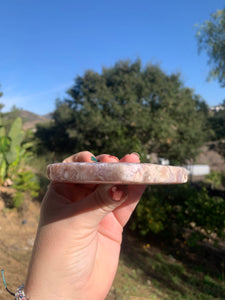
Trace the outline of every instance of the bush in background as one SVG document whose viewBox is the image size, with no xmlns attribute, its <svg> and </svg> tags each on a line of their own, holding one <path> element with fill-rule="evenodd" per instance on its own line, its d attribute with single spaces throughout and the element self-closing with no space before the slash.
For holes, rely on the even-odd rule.
<svg viewBox="0 0 225 300">
<path fill-rule="evenodd" d="M 212 172 L 205 177 L 205 183 L 209 183 L 211 187 L 211 189 L 214 189 L 222 185 L 225 187 L 225 172 L 222 172 L 214 171 Z"/>
<path fill-rule="evenodd" d="M 169 239 L 179 238 L 183 238 L 187 228 L 190 232 L 189 239 L 193 244 L 193 236 L 196 241 L 206 238 L 210 238 L 213 232 L 218 238 L 224 238 L 225 222 L 225 200 L 220 197 L 210 196 L 207 190 L 204 186 L 197 188 L 189 184 L 183 184 L 185 185 L 173 186 L 155 186 L 147 189 L 133 216 L 131 223 L 131 229 L 136 230 L 142 235 L 145 236 L 151 232 L 155 234 L 160 234 Z"/>
<path fill-rule="evenodd" d="M 18 173 L 16 178 L 15 179 L 12 187 L 17 191 L 14 195 L 10 204 L 11 208 L 15 207 L 16 208 L 21 208 L 23 204 L 26 192 L 27 193 L 33 198 L 36 198 L 39 194 L 40 186 L 38 178 L 33 172 L 29 171 L 23 171 L 19 173 Z"/>
</svg>

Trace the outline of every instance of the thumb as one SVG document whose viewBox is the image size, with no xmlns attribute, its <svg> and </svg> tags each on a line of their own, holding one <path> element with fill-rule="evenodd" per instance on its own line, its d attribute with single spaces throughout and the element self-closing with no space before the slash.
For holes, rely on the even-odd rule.
<svg viewBox="0 0 225 300">
<path fill-rule="evenodd" d="M 126 186 L 122 185 L 99 185 L 94 192 L 90 194 L 86 197 L 74 204 L 76 206 L 76 215 L 80 214 L 80 216 L 86 224 L 93 226 L 98 226 L 98 225 L 106 215 L 113 211 L 123 203 L 127 199 L 128 195 L 128 190 Z"/>
</svg>

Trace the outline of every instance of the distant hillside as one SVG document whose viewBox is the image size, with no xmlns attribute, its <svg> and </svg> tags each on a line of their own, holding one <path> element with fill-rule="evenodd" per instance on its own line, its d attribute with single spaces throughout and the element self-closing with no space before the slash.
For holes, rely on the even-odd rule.
<svg viewBox="0 0 225 300">
<path fill-rule="evenodd" d="M 36 124 L 49 122 L 51 119 L 51 114 L 49 114 L 42 116 L 36 114 L 25 110 L 19 110 L 18 115 L 18 116 L 22 118 L 23 122 L 23 128 L 24 130 L 31 129 L 35 129 L 36 125 Z"/>
</svg>

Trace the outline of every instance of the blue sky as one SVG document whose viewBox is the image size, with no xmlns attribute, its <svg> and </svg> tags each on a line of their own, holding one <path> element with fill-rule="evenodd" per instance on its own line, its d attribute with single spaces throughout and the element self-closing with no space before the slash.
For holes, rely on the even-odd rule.
<svg viewBox="0 0 225 300">
<path fill-rule="evenodd" d="M 116 0 L 110 1 L 104 0 L 4 0 L 0 3 L 0 89 L 4 94 L 0 100 L 5 106 L 4 110 L 8 111 L 13 105 L 40 114 L 45 114 L 54 110 L 56 97 L 64 98 L 66 92 L 72 85 L 77 75 L 82 75 L 89 68 L 101 73 L 102 66 L 111 67 L 117 60 L 141 58 L 143 65 L 150 63 L 159 64 L 165 73 L 181 72 L 181 77 L 185 85 L 194 89 L 196 93 L 201 95 L 210 106 L 223 102 L 225 89 L 221 88 L 217 81 L 206 82 L 209 69 L 207 56 L 203 53 L 199 55 L 195 35 L 196 31 L 195 24 L 204 22 L 215 10 L 224 8 L 224 1 L 220 0 L 134 0 Z"/>
</svg>

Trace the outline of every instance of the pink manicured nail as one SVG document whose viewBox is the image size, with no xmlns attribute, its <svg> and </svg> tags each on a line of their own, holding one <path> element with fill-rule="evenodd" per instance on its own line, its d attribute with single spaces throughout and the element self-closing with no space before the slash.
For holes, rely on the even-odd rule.
<svg viewBox="0 0 225 300">
<path fill-rule="evenodd" d="M 138 153 L 134 152 L 130 154 L 136 155 L 140 160 L 140 155 Z"/>
<path fill-rule="evenodd" d="M 120 160 L 116 157 L 111 155 L 107 156 L 109 157 L 116 160 L 117 161 L 118 161 Z"/>
<path fill-rule="evenodd" d="M 113 186 L 109 191 L 111 198 L 116 201 L 119 201 L 127 195 L 124 191 L 120 190 L 117 186 Z"/>
</svg>

